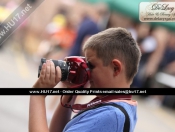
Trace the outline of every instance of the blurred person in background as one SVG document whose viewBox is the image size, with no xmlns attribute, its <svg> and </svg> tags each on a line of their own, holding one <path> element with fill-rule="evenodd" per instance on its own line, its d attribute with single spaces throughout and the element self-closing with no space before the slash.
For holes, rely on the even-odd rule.
<svg viewBox="0 0 175 132">
<path fill-rule="evenodd" d="M 83 6 L 84 8 L 81 7 L 81 11 L 80 9 L 81 15 L 81 19 L 82 19 L 80 24 L 78 28 L 77 35 L 77 36 L 73 45 L 72 49 L 70 49 L 69 54 L 69 56 L 81 56 L 83 55 L 81 49 L 84 43 L 90 36 L 95 34 L 105 29 L 106 29 L 107 24 L 109 17 L 109 13 L 107 5 L 101 3 L 91 6 L 87 5 Z"/>
<path fill-rule="evenodd" d="M 138 88 L 147 87 L 153 87 L 154 77 L 157 72 L 159 68 L 159 66 L 163 57 L 163 53 L 164 53 L 167 42 L 168 35 L 167 29 L 166 29 L 162 27 L 152 27 L 148 24 L 144 23 L 140 23 L 140 24 L 136 26 L 137 35 L 137 41 L 141 49 L 142 53 L 139 70 L 133 82 L 132 87 L 140 87 Z"/>
<path fill-rule="evenodd" d="M 147 78 L 144 78 L 145 71 L 144 70 L 146 63 L 147 63 L 148 59 L 150 56 L 155 50 L 157 45 L 157 41 L 156 40 L 152 35 L 152 28 L 149 24 L 145 23 L 135 23 L 135 31 L 134 28 L 128 30 L 131 30 L 131 34 L 133 35 L 136 40 L 137 41 L 142 53 L 142 55 L 140 63 L 138 72 L 134 79 L 132 86 L 137 87 L 144 87 L 144 84 L 146 80 L 145 79 Z"/>
<path fill-rule="evenodd" d="M 172 30 L 169 34 L 168 38 L 168 42 L 164 53 L 163 58 L 161 62 L 159 67 L 159 71 L 160 71 L 164 72 L 168 74 L 175 75 L 175 32 L 172 32 Z"/>
<path fill-rule="evenodd" d="M 164 28 L 165 27 L 157 26 L 159 27 L 155 27 L 155 28 L 152 32 L 153 38 L 154 36 L 157 42 L 157 45 L 155 50 L 150 56 L 147 63 L 146 62 L 145 71 L 144 77 L 147 78 L 145 86 L 147 86 L 151 88 L 152 86 L 153 88 L 154 78 L 155 76 L 158 71 L 159 67 L 160 64 L 163 58 L 165 50 L 166 50 L 167 42 L 168 44 L 168 40 L 169 36 L 168 38 L 169 32 L 168 34 L 168 29 Z"/>
</svg>

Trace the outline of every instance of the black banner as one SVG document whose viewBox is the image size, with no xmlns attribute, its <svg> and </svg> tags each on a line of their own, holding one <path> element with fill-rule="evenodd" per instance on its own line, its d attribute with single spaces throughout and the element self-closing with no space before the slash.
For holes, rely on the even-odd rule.
<svg viewBox="0 0 175 132">
<path fill-rule="evenodd" d="M 175 88 L 146 88 L 148 89 L 140 88 L 103 88 L 92 88 L 94 89 L 87 88 L 77 89 L 71 88 L 73 89 L 63 88 L 0 88 L 0 95 L 126 95 L 124 94 L 131 95 L 175 95 Z"/>
</svg>

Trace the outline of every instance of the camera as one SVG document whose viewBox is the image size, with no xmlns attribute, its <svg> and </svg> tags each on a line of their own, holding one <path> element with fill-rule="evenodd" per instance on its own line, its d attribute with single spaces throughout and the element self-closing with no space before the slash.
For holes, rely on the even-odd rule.
<svg viewBox="0 0 175 132">
<path fill-rule="evenodd" d="M 55 69 L 57 65 L 58 66 L 60 67 L 62 76 L 61 77 L 61 81 L 67 81 L 74 84 L 77 84 L 77 86 L 84 86 L 86 84 L 90 77 L 90 71 L 88 67 L 88 64 L 85 58 L 86 57 L 80 56 L 68 56 L 70 57 L 65 57 L 65 58 L 64 62 L 63 60 L 52 60 L 55 66 Z M 42 57 L 41 62 L 39 66 L 38 73 L 38 78 L 40 75 L 40 73 L 43 63 L 46 63 L 46 59 Z"/>
</svg>

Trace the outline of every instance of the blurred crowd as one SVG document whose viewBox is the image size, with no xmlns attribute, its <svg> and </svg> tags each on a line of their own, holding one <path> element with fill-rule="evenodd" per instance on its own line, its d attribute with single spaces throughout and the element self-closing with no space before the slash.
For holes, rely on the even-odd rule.
<svg viewBox="0 0 175 132">
<path fill-rule="evenodd" d="M 130 17 L 123 15 L 122 13 L 111 11 L 107 5 L 103 3 L 93 4 L 94 5 L 81 2 L 77 0 L 45 0 L 32 14 L 9 38 L 0 48 L 1 49 L 7 46 L 24 53 L 27 57 L 33 60 L 33 63 L 39 64 L 41 58 L 52 59 L 63 59 L 67 56 L 83 56 L 83 53 L 81 52 L 81 48 L 85 41 L 92 35 L 111 27 L 123 27 L 130 31 L 132 35 L 137 42 L 142 52 L 142 56 L 138 72 L 135 78 L 131 87 L 143 88 L 146 87 L 150 88 L 163 87 L 169 88 L 174 87 L 175 89 L 175 83 L 169 80 L 169 78 L 175 79 L 175 31 L 172 31 L 165 27 L 161 26 L 153 26 L 150 24 L 136 21 Z M 2 23 L 6 18 L 13 10 L 19 6 L 22 0 L 0 0 L 0 23 Z M 34 5 L 37 3 L 37 0 L 27 0 Z M 175 108 L 175 100 L 173 106 Z"/>
</svg>

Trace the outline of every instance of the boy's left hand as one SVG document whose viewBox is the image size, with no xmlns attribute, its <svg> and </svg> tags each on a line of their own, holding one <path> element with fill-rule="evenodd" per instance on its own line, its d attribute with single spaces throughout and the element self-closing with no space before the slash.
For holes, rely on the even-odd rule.
<svg viewBox="0 0 175 132">
<path fill-rule="evenodd" d="M 43 63 L 39 78 L 38 79 L 34 85 L 33 88 L 53 88 L 60 82 L 61 78 L 61 70 L 59 66 L 56 67 L 56 70 L 53 62 L 54 61 L 48 60 L 47 59 L 46 63 Z"/>
</svg>

